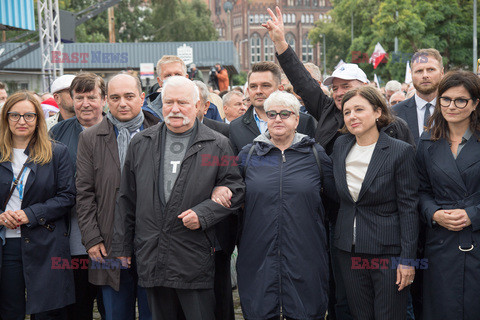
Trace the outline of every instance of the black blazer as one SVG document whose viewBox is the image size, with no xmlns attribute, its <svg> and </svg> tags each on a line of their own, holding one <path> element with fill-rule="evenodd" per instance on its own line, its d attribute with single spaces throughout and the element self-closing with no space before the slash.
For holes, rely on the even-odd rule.
<svg viewBox="0 0 480 320">
<path fill-rule="evenodd" d="M 252 143 L 255 138 L 261 134 L 256 123 L 253 112 L 254 107 L 251 105 L 244 115 L 234 120 L 230 124 L 230 140 L 235 154 L 238 154 L 245 145 Z M 309 136 L 315 139 L 316 121 L 311 115 L 300 112 L 299 119 L 299 123 L 297 129 L 298 132 Z"/>
<path fill-rule="evenodd" d="M 376 145 L 361 188 L 357 202 L 353 201 L 349 191 L 346 179 L 346 166 L 345 161 L 348 154 L 356 141 L 355 136 L 348 134 L 338 138 L 334 146 L 332 157 L 337 190 L 340 200 L 340 206 L 335 233 L 335 245 L 340 249 L 348 252 L 352 252 L 354 219 L 356 216 L 356 235 L 355 252 L 361 253 L 385 255 L 387 254 L 398 255 L 402 258 L 411 259 L 416 258 L 419 219 L 417 214 L 418 194 L 418 182 L 414 148 L 405 142 L 392 138 L 381 132 Z"/>
<path fill-rule="evenodd" d="M 211 129 L 220 133 L 223 135 L 228 138 L 229 136 L 229 124 L 226 124 L 226 123 L 214 120 L 204 117 L 203 120 L 203 124 L 204 124 Z"/>
<path fill-rule="evenodd" d="M 410 130 L 413 135 L 416 146 L 419 142 L 419 135 L 418 120 L 416 104 L 415 100 L 415 96 L 410 98 L 399 103 L 393 107 L 393 111 L 397 116 L 406 121 Z"/>
</svg>

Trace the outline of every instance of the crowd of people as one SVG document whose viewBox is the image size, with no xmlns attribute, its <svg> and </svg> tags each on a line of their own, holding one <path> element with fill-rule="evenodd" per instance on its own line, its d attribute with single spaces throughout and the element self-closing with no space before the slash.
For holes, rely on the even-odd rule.
<svg viewBox="0 0 480 320">
<path fill-rule="evenodd" d="M 389 81 L 384 88 L 375 88 L 358 65 L 345 63 L 324 80 L 317 65 L 301 62 L 286 41 L 281 11 L 277 7 L 264 24 L 274 44 L 278 62 L 260 62 L 251 66 L 245 87 L 230 87 L 227 70 L 217 63 L 206 80 L 194 64 L 187 67 L 179 57 L 165 54 L 157 63 L 157 85 L 146 95 L 137 76 L 122 72 L 106 81 L 90 71 L 58 77 L 52 84 L 51 94 L 41 97 L 25 90 L 7 95 L 6 87 L 0 82 L 0 202 L 3 206 L 0 215 L 0 320 L 21 320 L 29 313 L 32 319 L 92 319 L 94 300 L 103 319 L 136 319 L 165 320 L 234 320 L 231 274 L 231 255 L 238 248 L 236 269 L 242 313 L 246 320 L 299 319 L 379 320 L 390 319 L 478 319 L 480 304 L 474 302 L 480 289 L 480 151 L 480 78 L 472 72 L 455 70 L 444 73 L 442 57 L 436 49 L 420 49 L 411 57 L 412 85 Z"/>
</svg>

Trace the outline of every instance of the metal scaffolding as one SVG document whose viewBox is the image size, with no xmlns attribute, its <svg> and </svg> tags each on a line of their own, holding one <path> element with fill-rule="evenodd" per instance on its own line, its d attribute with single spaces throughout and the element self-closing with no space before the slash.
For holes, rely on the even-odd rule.
<svg viewBox="0 0 480 320">
<path fill-rule="evenodd" d="M 50 92 L 50 84 L 59 76 L 63 75 L 63 64 L 59 63 L 54 63 L 52 60 L 52 51 L 62 51 L 61 37 L 60 32 L 60 18 L 58 0 L 37 0 L 38 17 L 40 50 L 41 54 L 41 60 L 43 79 L 43 92 Z"/>
</svg>

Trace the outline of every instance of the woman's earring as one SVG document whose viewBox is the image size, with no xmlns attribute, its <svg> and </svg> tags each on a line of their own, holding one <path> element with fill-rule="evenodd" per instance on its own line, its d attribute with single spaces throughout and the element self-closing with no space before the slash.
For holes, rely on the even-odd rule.
<svg viewBox="0 0 480 320">
<path fill-rule="evenodd" d="M 376 118 L 376 122 L 380 121 L 379 120 L 379 118 Z"/>
</svg>

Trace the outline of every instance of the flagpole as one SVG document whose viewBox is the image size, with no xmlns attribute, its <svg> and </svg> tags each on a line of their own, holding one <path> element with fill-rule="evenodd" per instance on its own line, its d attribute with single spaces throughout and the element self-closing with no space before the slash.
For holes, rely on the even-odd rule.
<svg viewBox="0 0 480 320">
<path fill-rule="evenodd" d="M 477 68 L 477 0 L 474 0 L 473 7 L 473 72 L 477 74 L 478 70 L 476 70 Z"/>
</svg>

